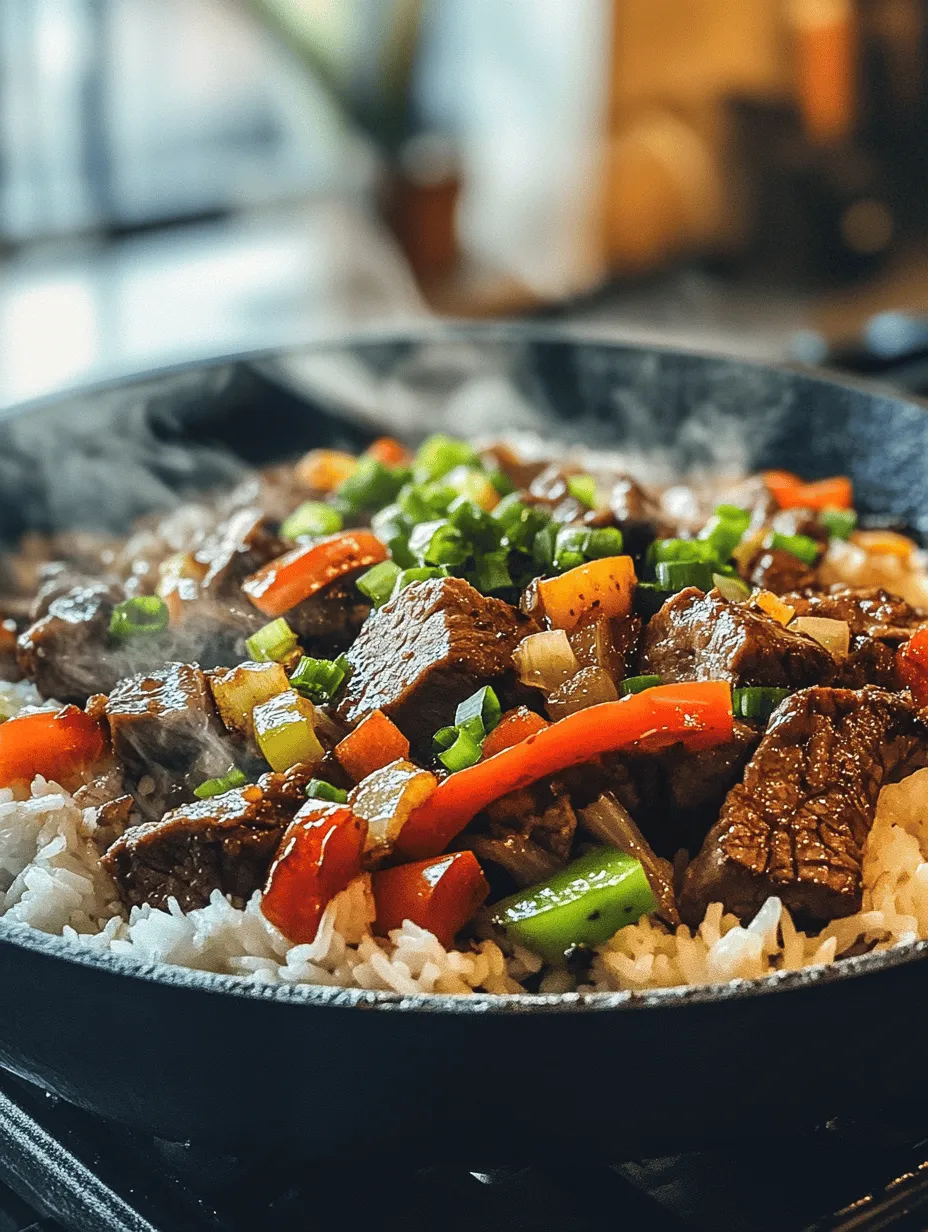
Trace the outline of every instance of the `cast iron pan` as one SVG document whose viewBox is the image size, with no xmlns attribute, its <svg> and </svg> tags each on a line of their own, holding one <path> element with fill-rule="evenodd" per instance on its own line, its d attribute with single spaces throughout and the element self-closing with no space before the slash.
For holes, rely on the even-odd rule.
<svg viewBox="0 0 928 1232">
<path fill-rule="evenodd" d="M 928 943 L 761 982 L 633 995 L 492 998 L 411 997 L 323 988 L 260 988 L 225 977 L 80 952 L 58 940 L 0 921 L 0 1064 L 82 1106 L 160 1135 L 231 1150 L 286 1151 L 317 1157 L 455 1159 L 475 1167 L 572 1150 L 613 1158 L 654 1155 L 731 1133 L 758 1136 L 834 1114 L 915 1111 L 928 1094 L 924 1025 L 928 1016 Z M 858 384 L 799 370 L 765 368 L 693 354 L 581 341 L 553 330 L 489 327 L 355 341 L 292 358 L 202 367 L 15 412 L 0 422 L 0 535 L 76 522 L 123 525 L 125 517 L 236 474 L 242 458 L 264 462 L 320 442 L 361 443 L 384 424 L 430 426 L 445 408 L 451 430 L 506 428 L 535 421 L 573 442 L 668 450 L 677 465 L 784 466 L 814 477 L 842 471 L 852 475 L 861 509 L 928 531 L 928 416 L 922 406 Z"/>
</svg>

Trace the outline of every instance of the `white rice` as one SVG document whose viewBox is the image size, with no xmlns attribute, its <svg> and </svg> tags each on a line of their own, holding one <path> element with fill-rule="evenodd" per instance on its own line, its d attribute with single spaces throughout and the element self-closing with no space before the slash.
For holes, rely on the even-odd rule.
<svg viewBox="0 0 928 1232">
<path fill-rule="evenodd" d="M 524 979 L 541 971 L 541 961 L 521 948 L 506 954 L 492 939 L 475 943 L 465 950 L 446 950 L 433 935 L 408 921 L 386 939 L 371 935 L 374 913 L 369 878 L 361 875 L 329 904 L 313 944 L 293 945 L 262 916 L 260 892 L 246 904 L 235 904 L 216 890 L 207 906 L 184 913 L 172 899 L 168 910 L 135 907 L 126 917 L 109 877 L 100 866 L 94 842 L 95 809 L 81 809 L 61 787 L 37 777 L 28 800 L 16 800 L 10 790 L 0 791 L 0 914 L 80 944 L 155 962 L 231 974 L 256 983 L 334 985 L 401 992 L 522 992 Z M 674 932 L 651 917 L 623 929 L 597 951 L 587 991 L 638 989 L 761 977 L 772 972 L 829 963 L 860 944 L 877 949 L 928 937 L 928 768 L 883 789 L 864 855 L 862 911 L 811 935 L 798 931 L 778 898 L 770 898 L 746 927 L 713 903 L 695 934 L 683 925 Z M 539 983 L 542 992 L 570 992 L 576 984 L 566 971 L 549 970 Z"/>
<path fill-rule="evenodd" d="M 62 703 L 43 699 L 32 682 L 26 681 L 14 683 L 0 681 L 0 723 L 21 713 L 39 710 L 59 710 Z"/>
</svg>

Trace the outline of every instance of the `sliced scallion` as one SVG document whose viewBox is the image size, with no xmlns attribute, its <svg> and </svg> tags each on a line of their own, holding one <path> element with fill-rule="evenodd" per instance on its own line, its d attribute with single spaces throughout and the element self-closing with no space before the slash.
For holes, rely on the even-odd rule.
<svg viewBox="0 0 928 1232">
<path fill-rule="evenodd" d="M 737 717 L 748 719 L 767 720 L 774 710 L 789 694 L 789 689 L 770 687 L 744 687 L 732 689 L 733 714 Z"/>
<path fill-rule="evenodd" d="M 351 671 L 347 658 L 339 656 L 335 661 L 304 656 L 300 661 L 290 678 L 290 685 L 302 695 L 319 704 L 331 701 Z"/>
<path fill-rule="evenodd" d="M 194 795 L 199 799 L 208 799 L 242 786 L 247 782 L 247 777 L 240 769 L 233 767 L 225 775 L 205 781 L 194 789 Z"/>
<path fill-rule="evenodd" d="M 589 508 L 595 508 L 597 503 L 597 484 L 594 476 L 587 473 L 567 476 L 567 488 L 571 497 Z"/>
<path fill-rule="evenodd" d="M 439 753 L 444 751 L 451 747 L 456 741 L 458 734 L 456 726 L 447 726 L 438 730 L 434 735 L 432 739 L 432 747 L 434 752 Z"/>
<path fill-rule="evenodd" d="M 342 529 L 344 524 L 341 514 L 332 506 L 321 502 L 309 501 L 298 507 L 281 525 L 281 535 L 286 538 L 295 540 L 302 536 L 323 536 L 336 533 Z"/>
<path fill-rule="evenodd" d="M 281 617 L 265 625 L 245 641 L 245 646 L 250 660 L 254 662 L 282 662 L 298 647 L 298 638 L 285 619 Z"/>
<path fill-rule="evenodd" d="M 468 443 L 443 434 L 435 434 L 424 441 L 417 451 L 413 469 L 414 477 L 417 482 L 440 479 L 451 471 L 460 466 L 479 466 L 479 460 L 473 447 Z"/>
<path fill-rule="evenodd" d="M 167 628 L 169 621 L 169 609 L 164 600 L 157 595 L 140 595 L 128 599 L 114 606 L 109 625 L 109 636 L 115 640 L 122 641 L 139 636 L 156 636 Z"/>
<path fill-rule="evenodd" d="M 622 696 L 626 696 L 636 694 L 657 686 L 662 683 L 662 678 L 658 675 L 642 675 L 624 679 L 620 684 L 620 692 Z"/>
<path fill-rule="evenodd" d="M 740 542 L 750 523 L 750 513 L 736 506 L 723 504 L 718 506 L 713 516 L 699 534 L 699 540 L 711 546 L 721 563 L 727 561 Z"/>
<path fill-rule="evenodd" d="M 388 467 L 372 456 L 366 455 L 359 458 L 355 471 L 339 485 L 336 491 L 336 498 L 340 506 L 353 514 L 366 510 L 376 510 L 394 501 L 409 477 L 409 469 Z"/>
<path fill-rule="evenodd" d="M 591 532 L 587 526 L 568 525 L 562 527 L 558 530 L 555 543 L 554 566 L 560 573 L 583 563 L 586 558 L 586 549 L 589 542 Z"/>
<path fill-rule="evenodd" d="M 323 780 L 312 778 L 307 785 L 305 790 L 307 798 L 340 804 L 347 804 L 347 792 Z"/>
<path fill-rule="evenodd" d="M 585 555 L 590 560 L 599 559 L 623 554 L 624 540 L 621 530 L 615 527 L 604 527 L 591 530 L 585 549 Z"/>
<path fill-rule="evenodd" d="M 820 545 L 811 537 L 799 534 L 793 535 L 787 535 L 773 532 L 769 538 L 769 547 L 788 552 L 809 565 L 815 564 L 821 552 Z"/>
<path fill-rule="evenodd" d="M 820 521 L 831 538 L 842 540 L 848 539 L 857 526 L 857 515 L 855 510 L 831 508 L 826 508 L 820 512 Z"/>
<path fill-rule="evenodd" d="M 424 565 L 444 566 L 450 568 L 462 565 L 470 556 L 473 550 L 461 531 L 447 520 L 438 520 L 420 524 L 413 529 L 409 541 L 409 548 L 414 558 Z"/>
<path fill-rule="evenodd" d="M 505 497 L 515 491 L 515 486 L 510 478 L 502 470 L 497 468 L 489 472 L 488 477 L 490 482 L 500 497 Z"/>
<path fill-rule="evenodd" d="M 497 695 L 491 686 L 485 686 L 458 705 L 455 715 L 455 727 L 460 731 L 465 731 L 476 741 L 481 742 L 499 722 L 502 711 Z"/>
<path fill-rule="evenodd" d="M 369 598 L 375 607 L 379 608 L 389 600 L 401 570 L 398 564 L 390 560 L 381 562 L 374 566 L 357 579 L 355 584 L 362 594 Z"/>
<path fill-rule="evenodd" d="M 482 753 L 481 745 L 466 731 L 458 728 L 455 743 L 438 755 L 438 760 L 452 773 L 476 764 L 481 759 Z"/>
<path fill-rule="evenodd" d="M 509 553 L 504 548 L 498 551 L 486 552 L 476 557 L 474 577 L 474 583 L 477 589 L 484 593 L 491 593 L 495 591 L 511 588 L 514 584 L 508 565 Z"/>
<path fill-rule="evenodd" d="M 664 590 L 679 591 L 689 587 L 695 587 L 704 591 L 712 590 L 713 583 L 713 570 L 709 563 L 697 560 L 663 561 L 658 563 L 655 570 L 657 585 Z"/>
</svg>

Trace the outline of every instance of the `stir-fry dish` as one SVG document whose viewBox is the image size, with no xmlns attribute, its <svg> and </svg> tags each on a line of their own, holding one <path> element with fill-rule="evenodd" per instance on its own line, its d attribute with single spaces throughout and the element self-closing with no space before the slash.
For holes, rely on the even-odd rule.
<svg viewBox="0 0 928 1232">
<path fill-rule="evenodd" d="M 0 913 L 84 945 L 271 982 L 339 984 L 407 993 L 613 990 L 760 976 L 928 936 L 928 625 L 928 593 L 919 548 L 898 530 L 858 528 L 850 480 L 767 472 L 745 479 L 646 487 L 603 457 L 527 456 L 506 443 L 482 447 L 441 435 L 412 450 L 383 437 L 359 457 L 324 449 L 255 476 L 233 492 L 144 521 L 125 540 L 78 533 L 28 537 L 0 569 Z"/>
</svg>

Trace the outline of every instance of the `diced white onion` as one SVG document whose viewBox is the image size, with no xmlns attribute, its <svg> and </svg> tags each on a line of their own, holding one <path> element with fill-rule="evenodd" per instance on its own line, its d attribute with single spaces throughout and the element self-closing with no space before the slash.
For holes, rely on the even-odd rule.
<svg viewBox="0 0 928 1232">
<path fill-rule="evenodd" d="M 393 843 L 412 811 L 425 802 L 435 789 L 437 782 L 434 775 L 405 760 L 398 760 L 372 772 L 349 793 L 349 803 L 354 814 L 369 823 L 365 851 L 372 851 L 386 847 Z"/>
<path fill-rule="evenodd" d="M 850 631 L 847 622 L 831 619 L 812 617 L 798 617 L 788 626 L 791 630 L 803 633 L 819 643 L 836 658 L 844 658 L 849 654 Z"/>
<path fill-rule="evenodd" d="M 529 635 L 521 642 L 514 653 L 514 662 L 522 683 L 550 692 L 574 675 L 580 668 L 570 644 L 567 633 L 562 629 Z"/>
</svg>

